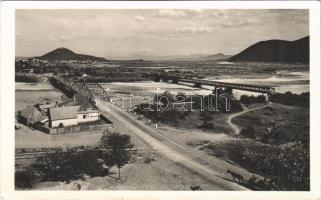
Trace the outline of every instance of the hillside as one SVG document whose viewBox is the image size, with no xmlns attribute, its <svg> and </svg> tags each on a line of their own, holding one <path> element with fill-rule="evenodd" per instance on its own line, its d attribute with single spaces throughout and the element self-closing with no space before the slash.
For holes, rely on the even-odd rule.
<svg viewBox="0 0 321 200">
<path fill-rule="evenodd" d="M 66 48 L 58 48 L 42 56 L 38 57 L 39 59 L 50 60 L 82 60 L 101 61 L 106 61 L 106 59 L 101 57 L 97 57 L 88 55 L 74 53 L 74 52 Z"/>
<path fill-rule="evenodd" d="M 215 60 L 213 61 L 222 60 L 226 60 L 230 58 L 231 57 L 230 55 L 226 55 L 221 53 L 217 53 L 219 54 L 216 54 L 208 56 L 202 58 L 202 60 L 209 60 L 207 61 Z"/>
<path fill-rule="evenodd" d="M 293 41 L 275 40 L 261 41 L 249 47 L 236 55 L 231 57 L 228 61 L 235 62 L 269 62 L 292 63 L 309 63 L 309 36 Z"/>
</svg>

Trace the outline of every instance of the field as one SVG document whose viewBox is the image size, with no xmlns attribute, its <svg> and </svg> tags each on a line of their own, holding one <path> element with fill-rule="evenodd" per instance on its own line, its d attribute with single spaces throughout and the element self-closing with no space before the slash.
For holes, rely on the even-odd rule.
<svg viewBox="0 0 321 200">
<path fill-rule="evenodd" d="M 243 128 L 250 126 L 254 127 L 255 132 L 255 136 L 261 138 L 268 134 L 268 128 L 272 128 L 275 127 L 277 133 L 273 137 L 269 138 L 267 142 L 273 144 L 283 144 L 293 142 L 297 138 L 309 131 L 309 109 L 293 106 L 288 106 L 280 104 L 272 103 L 271 105 L 265 108 L 253 111 L 240 116 L 233 119 L 232 123 L 233 122 Z"/>
<path fill-rule="evenodd" d="M 44 90 L 46 91 L 40 90 L 17 90 L 15 93 L 15 100 L 16 102 L 15 107 L 15 111 L 18 112 L 18 111 L 23 109 L 27 106 L 30 105 L 34 105 L 38 103 L 55 102 L 61 100 L 61 98 L 62 94 L 60 92 L 53 90 Z"/>
</svg>

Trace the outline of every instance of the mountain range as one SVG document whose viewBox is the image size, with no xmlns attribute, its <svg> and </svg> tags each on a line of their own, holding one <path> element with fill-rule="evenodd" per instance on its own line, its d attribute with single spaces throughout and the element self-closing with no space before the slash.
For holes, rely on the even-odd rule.
<svg viewBox="0 0 321 200">
<path fill-rule="evenodd" d="M 180 55 L 159 56 L 155 55 L 143 54 L 132 55 L 120 57 L 112 57 L 112 59 L 117 60 L 140 60 L 161 61 L 194 61 L 215 60 L 220 60 L 229 58 L 230 56 L 225 55 L 221 53 L 213 55 L 209 54 L 202 54 Z M 66 48 L 62 47 L 56 49 L 41 56 L 36 58 L 47 60 L 83 60 L 102 61 L 106 61 L 106 59 L 105 58 L 92 56 L 90 55 L 78 54 Z"/>
<path fill-rule="evenodd" d="M 288 63 L 309 63 L 309 36 L 293 41 L 279 40 L 272 40 L 262 41 L 254 44 L 237 54 L 233 56 L 225 55 L 221 53 L 215 54 L 202 54 L 180 55 L 161 56 L 146 54 L 140 54 L 121 57 L 112 57 L 109 59 L 118 60 L 138 60 L 161 61 L 219 61 L 242 62 L 265 62 Z M 48 60 L 80 60 L 103 61 L 107 61 L 105 58 L 92 56 L 90 55 L 78 54 L 66 48 L 62 47 L 54 50 L 37 58 Z"/>
<path fill-rule="evenodd" d="M 121 60 L 137 60 L 139 59 L 153 61 L 213 61 L 218 60 L 227 59 L 231 56 L 227 55 L 225 55 L 221 53 L 215 54 L 214 55 L 210 54 L 206 54 L 198 53 L 200 54 L 182 55 L 177 55 L 159 56 L 151 54 L 140 54 L 125 56 L 117 57 L 113 57 L 110 59 Z"/>
<path fill-rule="evenodd" d="M 279 40 L 272 40 L 262 41 L 255 44 L 247 48 L 238 54 L 235 55 L 228 59 L 228 61 L 235 62 L 265 62 L 288 63 L 309 63 L 309 36 L 293 41 Z"/>
</svg>

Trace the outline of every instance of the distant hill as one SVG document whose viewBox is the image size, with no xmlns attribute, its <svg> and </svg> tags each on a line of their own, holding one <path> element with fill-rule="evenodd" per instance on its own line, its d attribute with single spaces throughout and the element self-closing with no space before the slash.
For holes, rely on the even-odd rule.
<svg viewBox="0 0 321 200">
<path fill-rule="evenodd" d="M 106 61 L 106 59 L 101 57 L 97 57 L 88 55 L 74 53 L 74 52 L 66 48 L 58 48 L 42 56 L 38 57 L 39 59 L 50 60 L 82 60 L 101 61 Z"/>
<path fill-rule="evenodd" d="M 275 40 L 261 41 L 249 47 L 236 55 L 231 57 L 228 61 L 235 62 L 268 62 L 291 63 L 309 63 L 309 36 L 293 41 Z"/>
<path fill-rule="evenodd" d="M 221 53 L 220 53 L 213 55 L 209 54 L 205 54 L 199 53 L 200 54 L 182 55 L 176 55 L 160 56 L 148 54 L 142 54 L 132 55 L 121 57 L 114 57 L 114 59 L 119 60 L 129 60 L 140 59 L 152 61 L 211 61 L 228 59 L 230 56 L 225 55 Z"/>
<path fill-rule="evenodd" d="M 222 60 L 226 60 L 230 58 L 231 57 L 230 55 L 226 55 L 221 53 L 217 53 L 219 54 L 216 54 L 208 56 L 202 58 L 202 60 L 209 60 L 207 61 L 215 60 L 213 61 Z"/>
</svg>

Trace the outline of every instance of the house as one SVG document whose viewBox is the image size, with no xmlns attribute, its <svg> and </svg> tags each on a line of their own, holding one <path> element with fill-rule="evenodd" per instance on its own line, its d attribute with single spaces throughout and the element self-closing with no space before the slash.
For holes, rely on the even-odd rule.
<svg viewBox="0 0 321 200">
<path fill-rule="evenodd" d="M 26 108 L 21 111 L 19 111 L 18 117 L 18 121 L 28 126 L 32 126 L 37 124 L 38 123 L 42 123 L 42 124 L 48 121 L 48 117 L 42 114 L 36 107 L 32 106 L 27 106 Z"/>
<path fill-rule="evenodd" d="M 82 123 L 98 121 L 100 118 L 100 114 L 98 110 L 86 109 L 88 110 L 80 110 L 81 106 L 66 106 L 62 107 L 55 107 L 49 108 L 49 126 L 52 128 L 74 126 L 78 125 Z"/>
<path fill-rule="evenodd" d="M 92 122 L 96 121 L 100 119 L 100 114 L 98 110 L 96 110 L 88 109 L 84 111 L 80 111 L 77 113 L 77 117 L 78 123 L 81 123 Z"/>
<path fill-rule="evenodd" d="M 65 106 L 63 107 L 55 107 L 49 108 L 49 126 L 52 128 L 62 127 L 69 126 L 73 126 L 78 124 L 77 117 L 77 113 L 80 107 L 81 106 Z"/>
<path fill-rule="evenodd" d="M 49 103 L 49 102 L 42 104 L 38 104 L 37 106 L 39 110 L 43 111 L 43 112 L 48 110 L 50 108 L 55 107 L 59 107 L 57 106 L 62 105 L 63 102 L 61 101 L 57 101 L 54 103 Z"/>
</svg>

